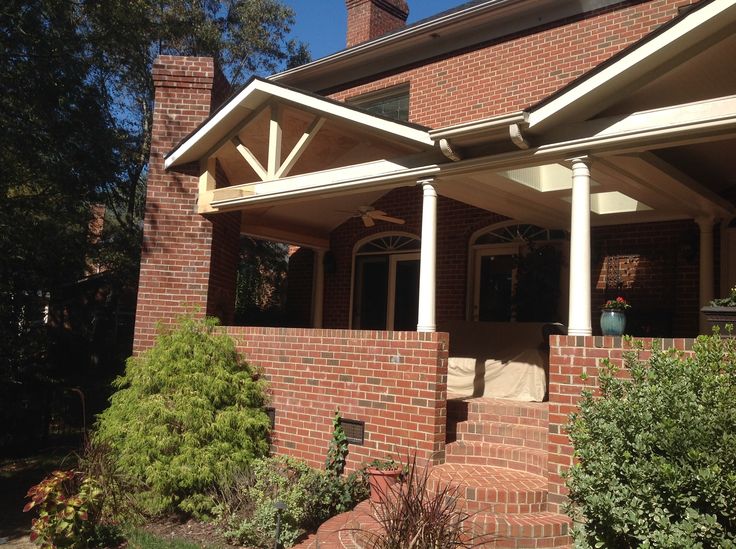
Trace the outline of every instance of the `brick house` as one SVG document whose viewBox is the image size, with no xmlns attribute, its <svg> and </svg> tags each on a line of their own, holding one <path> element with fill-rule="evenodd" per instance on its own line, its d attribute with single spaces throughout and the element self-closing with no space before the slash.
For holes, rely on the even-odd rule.
<svg viewBox="0 0 736 549">
<path fill-rule="evenodd" d="M 560 475 L 573 453 L 562 427 L 575 405 L 584 370 L 593 385 L 601 358 L 621 359 L 622 339 L 598 336 L 596 314 L 603 299 L 623 295 L 634 304 L 628 332 L 640 337 L 664 337 L 666 344 L 685 350 L 702 327 L 698 308 L 736 282 L 735 178 L 732 158 L 736 136 L 736 0 L 477 0 L 407 27 L 408 6 L 404 0 L 348 0 L 347 49 L 265 79 L 255 78 L 234 94 L 210 59 L 161 56 L 153 67 L 156 95 L 135 343 L 137 352 L 151 345 L 157 321 L 170 319 L 195 304 L 221 319 L 251 361 L 263 368 L 271 383 L 275 413 L 274 448 L 321 465 L 335 408 L 352 421 L 363 443 L 351 445 L 350 468 L 371 457 L 412 452 L 434 464 L 437 480 L 458 483 L 486 529 L 510 538 L 514 547 L 566 546 L 568 519 L 559 513 L 565 490 Z M 241 233 L 300 246 L 290 263 L 290 328 L 232 327 L 238 240 Z M 561 321 L 569 334 L 541 338 L 543 324 Z"/>
</svg>

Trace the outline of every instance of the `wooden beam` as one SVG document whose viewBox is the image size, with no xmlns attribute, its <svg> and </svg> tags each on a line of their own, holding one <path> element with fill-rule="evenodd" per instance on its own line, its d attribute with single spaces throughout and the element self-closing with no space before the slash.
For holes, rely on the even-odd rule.
<svg viewBox="0 0 736 549">
<path fill-rule="evenodd" d="M 235 137 L 249 125 L 269 106 L 269 102 L 265 102 L 250 113 L 212 147 L 203 155 L 203 158 L 207 158 L 214 155 L 216 153 L 225 145 Z"/>
<path fill-rule="evenodd" d="M 275 179 L 281 163 L 282 132 L 281 121 L 281 109 L 278 103 L 272 102 L 270 106 L 270 114 L 268 154 L 268 179 Z"/>
<path fill-rule="evenodd" d="M 256 173 L 259 178 L 263 181 L 271 179 L 269 175 L 258 159 L 255 156 L 240 140 L 236 135 L 231 141 L 241 155 Z"/>
<path fill-rule="evenodd" d="M 306 149 L 325 123 L 327 119 L 317 116 L 310 125 L 293 148 L 284 162 L 275 174 L 275 178 L 278 179 L 287 176 L 293 167 L 298 161 Z"/>
<path fill-rule="evenodd" d="M 213 193 L 216 188 L 216 174 L 217 160 L 213 157 L 205 157 L 200 162 L 200 173 L 198 189 L 197 206 L 198 213 L 209 213 L 219 211 L 211 206 L 211 202 L 213 197 Z"/>
<path fill-rule="evenodd" d="M 315 234 L 315 229 L 295 226 L 288 227 L 281 224 L 278 228 L 247 221 L 248 216 L 248 212 L 244 210 L 241 226 L 241 233 L 258 238 L 302 246 L 314 249 L 329 249 L 330 244 L 328 235 L 319 235 Z"/>
</svg>

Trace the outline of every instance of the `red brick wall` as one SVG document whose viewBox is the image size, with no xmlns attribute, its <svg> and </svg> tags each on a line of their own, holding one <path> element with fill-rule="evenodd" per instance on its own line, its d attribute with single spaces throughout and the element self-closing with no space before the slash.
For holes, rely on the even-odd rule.
<svg viewBox="0 0 736 549">
<path fill-rule="evenodd" d="M 387 34 L 404 26 L 408 15 L 408 7 L 405 0 L 346 0 L 347 14 L 347 48 Z"/>
<path fill-rule="evenodd" d="M 609 298 L 614 293 L 626 297 L 633 307 L 629 315 L 630 327 L 634 328 L 636 336 L 692 336 L 698 333 L 698 297 L 699 277 L 698 254 L 698 227 L 692 220 L 637 224 L 592 228 L 591 235 L 593 268 L 592 295 L 594 330 L 608 287 L 617 288 L 616 279 L 620 282 L 620 290 L 608 290 Z"/>
<path fill-rule="evenodd" d="M 319 467 L 323 466 L 332 432 L 331 421 L 338 407 L 344 418 L 365 421 L 365 446 L 350 444 L 348 470 L 354 470 L 366 461 L 388 455 L 403 458 L 416 452 L 418 460 L 444 461 L 446 415 L 447 333 L 387 332 L 239 327 L 228 327 L 227 332 L 238 340 L 238 347 L 250 364 L 262 368 L 268 380 L 272 397 L 271 404 L 276 410 L 276 423 L 272 441 L 276 453 L 292 455 Z"/>
<path fill-rule="evenodd" d="M 550 336 L 549 398 L 548 475 L 549 485 L 548 510 L 562 513 L 562 506 L 566 500 L 567 491 L 561 473 L 573 464 L 573 449 L 565 430 L 569 414 L 576 411 L 581 392 L 585 388 L 594 389 L 598 387 L 598 369 L 602 360 L 609 359 L 618 366 L 622 366 L 625 341 L 621 338 L 594 336 Z M 684 351 L 691 351 L 693 339 L 663 339 L 662 348 L 666 349 L 673 348 Z M 641 340 L 645 349 L 651 349 L 652 339 L 646 338 Z M 645 351 L 640 354 L 640 359 L 646 359 L 649 353 Z M 581 377 L 585 372 L 587 379 Z"/>
<path fill-rule="evenodd" d="M 195 306 L 208 314 L 219 316 L 225 322 L 231 321 L 234 304 L 234 280 L 239 232 L 239 214 L 218 215 L 209 219 L 195 213 L 198 184 L 198 166 L 189 166 L 176 172 L 164 170 L 164 156 L 207 117 L 216 101 L 226 94 L 228 90 L 213 90 L 216 69 L 212 59 L 160 56 L 154 64 L 155 101 L 144 226 L 144 237 L 136 318 L 134 352 L 139 352 L 152 344 L 157 321 L 167 322 Z"/>
<path fill-rule="evenodd" d="M 689 0 L 654 0 L 647 2 L 632 0 L 587 15 L 583 18 L 565 21 L 511 36 L 461 52 L 457 52 L 412 66 L 404 67 L 383 75 L 323 92 L 338 100 L 342 100 L 410 81 L 410 121 L 436 128 L 523 109 L 535 104 L 675 16 L 679 6 L 694 3 Z"/>
</svg>

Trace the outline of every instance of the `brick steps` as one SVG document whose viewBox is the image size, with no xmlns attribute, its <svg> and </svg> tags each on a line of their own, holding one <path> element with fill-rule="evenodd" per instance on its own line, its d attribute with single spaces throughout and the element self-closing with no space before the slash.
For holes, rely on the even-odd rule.
<svg viewBox="0 0 736 549">
<path fill-rule="evenodd" d="M 462 502 L 462 507 L 469 513 L 484 512 L 508 514 L 537 513 L 546 510 L 547 494 L 547 481 L 545 477 L 511 469 L 486 465 L 474 465 L 451 463 L 433 467 L 429 477 L 428 488 L 431 493 L 436 493 L 445 487 L 449 488 L 450 495 L 456 495 Z"/>
<path fill-rule="evenodd" d="M 547 451 L 539 449 L 513 445 L 497 444 L 459 440 L 446 445 L 446 462 L 451 463 L 474 465 L 488 465 L 522 471 L 542 476 L 547 476 Z"/>
<path fill-rule="evenodd" d="M 430 490 L 436 492 L 446 486 L 460 498 L 459 507 L 471 515 L 464 523 L 478 546 L 521 549 L 542 548 L 570 548 L 572 541 L 570 536 L 571 522 L 568 516 L 547 511 L 548 482 L 547 477 L 548 403 L 526 403 L 497 399 L 448 399 L 446 463 L 433 468 L 430 474 Z"/>
<path fill-rule="evenodd" d="M 496 444 L 516 446 L 546 450 L 547 444 L 548 428 L 523 424 L 514 424 L 486 421 L 470 420 L 458 423 L 455 433 L 455 440 L 461 440 L 467 442 L 483 442 L 491 444 Z"/>
<path fill-rule="evenodd" d="M 472 515 L 466 522 L 469 531 L 478 533 L 474 537 L 482 542 L 482 547 L 490 547 L 524 549 L 539 548 L 543 547 L 565 549 L 571 547 L 570 533 L 572 525 L 571 519 L 565 515 L 548 512 L 540 512 L 520 515 L 515 514 L 479 513 Z"/>
</svg>

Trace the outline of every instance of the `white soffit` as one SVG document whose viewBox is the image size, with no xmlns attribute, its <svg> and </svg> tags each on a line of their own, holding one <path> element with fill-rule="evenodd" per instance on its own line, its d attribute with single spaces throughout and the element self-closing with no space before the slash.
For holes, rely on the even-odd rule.
<svg viewBox="0 0 736 549">
<path fill-rule="evenodd" d="M 590 199 L 591 211 L 599 215 L 605 215 L 649 211 L 654 209 L 646 204 L 617 191 L 604 192 L 591 194 Z M 566 202 L 571 203 L 572 198 L 568 196 L 561 199 Z"/>
<path fill-rule="evenodd" d="M 687 56 L 695 49 L 709 43 L 714 38 L 732 32 L 736 26 L 736 0 L 713 0 L 691 12 L 667 29 L 637 46 L 611 64 L 570 86 L 565 92 L 530 112 L 528 129 L 532 133 L 539 133 L 559 123 L 569 114 L 575 113 L 585 119 L 606 107 L 606 101 L 625 91 L 628 86 L 638 86 L 656 76 L 659 69 L 679 56 Z"/>
<path fill-rule="evenodd" d="M 549 164 L 547 165 L 518 168 L 496 172 L 501 176 L 526 186 L 539 192 L 546 193 L 557 191 L 568 191 L 572 189 L 572 171 L 568 168 L 559 164 Z M 596 188 L 600 184 L 591 179 L 591 186 Z"/>
<path fill-rule="evenodd" d="M 428 149 L 434 148 L 434 142 L 425 129 L 377 117 L 362 111 L 328 100 L 256 78 L 254 79 L 191 135 L 173 149 L 165 159 L 165 167 L 168 168 L 200 160 L 216 143 L 231 131 L 251 112 L 270 100 L 280 100 L 291 104 L 296 107 L 333 119 L 339 119 L 357 126 L 361 126 L 368 132 L 385 136 Z"/>
</svg>

